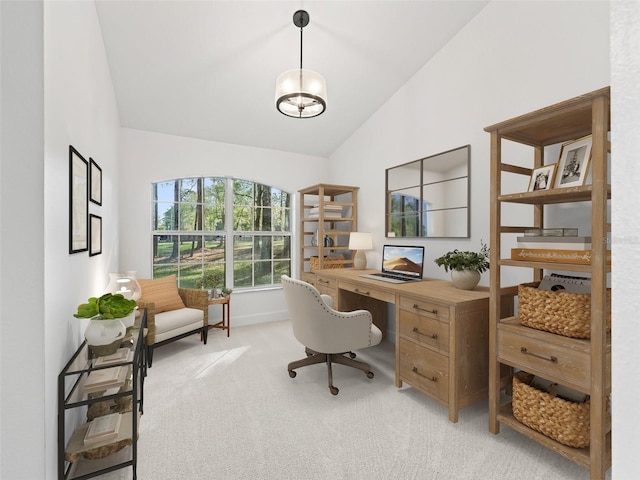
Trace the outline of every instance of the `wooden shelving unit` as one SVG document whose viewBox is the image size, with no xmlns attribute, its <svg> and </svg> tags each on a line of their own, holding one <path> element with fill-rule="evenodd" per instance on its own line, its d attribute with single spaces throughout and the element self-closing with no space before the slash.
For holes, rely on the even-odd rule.
<svg viewBox="0 0 640 480">
<path fill-rule="evenodd" d="M 607 234 L 611 232 L 611 225 L 607 217 L 607 206 L 611 196 L 611 187 L 607 180 L 610 124 L 610 91 L 607 87 L 486 128 L 491 135 L 491 235 L 489 371 L 489 430 L 495 434 L 499 433 L 500 424 L 504 424 L 565 457 L 589 469 L 591 480 L 602 480 L 611 464 L 611 421 L 608 401 L 611 391 L 611 340 L 606 328 L 607 301 L 606 284 L 610 266 L 606 260 Z M 583 272 L 591 276 L 591 340 L 574 339 L 532 329 L 521 325 L 517 318 L 502 310 L 501 299 L 506 295 L 517 295 L 517 286 L 502 285 L 502 267 L 520 267 L 533 269 L 533 281 L 541 280 L 545 270 Z M 501 391 L 510 385 L 511 377 L 505 377 L 505 366 L 507 373 L 519 368 L 590 395 L 590 447 L 580 449 L 568 447 L 520 423 L 513 415 L 510 404 L 503 404 Z M 571 204 L 590 201 L 591 211 L 592 260 L 590 265 L 520 261 L 501 258 L 503 234 L 523 233 L 525 228 L 544 227 L 544 206 L 551 204 Z M 530 176 L 533 169 L 553 162 L 544 160 L 545 147 L 577 139 L 588 135 L 592 135 L 591 171 L 592 185 L 523 193 L 502 193 L 503 173 Z M 503 140 L 531 146 L 533 151 L 532 168 L 517 166 L 504 161 L 502 153 Z M 513 204 L 533 205 L 531 224 L 523 227 L 503 225 L 502 214 Z M 532 345 L 540 356 L 531 356 L 517 349 L 520 344 Z M 545 361 L 543 357 L 551 358 L 550 351 L 558 361 Z"/>
<path fill-rule="evenodd" d="M 311 283 L 315 283 L 315 270 L 326 268 L 329 260 L 333 266 L 352 267 L 352 256 L 348 246 L 350 233 L 357 230 L 357 195 L 359 187 L 325 184 L 319 184 L 299 190 L 300 240 L 300 278 Z M 326 207 L 341 207 L 341 217 L 330 217 L 324 214 Z M 318 208 L 318 216 L 312 218 L 310 214 L 312 208 Z M 311 261 L 312 256 L 317 258 L 317 268 L 312 268 Z M 335 259 L 342 254 L 343 260 Z M 326 245 L 325 238 L 329 239 Z"/>
</svg>

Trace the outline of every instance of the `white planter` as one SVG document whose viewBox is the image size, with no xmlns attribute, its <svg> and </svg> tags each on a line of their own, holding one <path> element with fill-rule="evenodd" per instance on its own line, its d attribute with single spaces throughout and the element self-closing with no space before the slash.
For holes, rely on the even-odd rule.
<svg viewBox="0 0 640 480">
<path fill-rule="evenodd" d="M 472 290 L 476 287 L 480 280 L 481 276 L 479 272 L 471 270 L 461 270 L 463 271 L 451 270 L 451 279 L 455 286 L 459 289 L 468 290 Z"/>
<path fill-rule="evenodd" d="M 96 356 L 108 355 L 117 351 L 121 341 L 124 337 L 126 332 L 126 328 L 120 319 L 99 319 L 95 318 L 90 319 L 84 335 L 88 345 L 91 347 Z"/>
</svg>

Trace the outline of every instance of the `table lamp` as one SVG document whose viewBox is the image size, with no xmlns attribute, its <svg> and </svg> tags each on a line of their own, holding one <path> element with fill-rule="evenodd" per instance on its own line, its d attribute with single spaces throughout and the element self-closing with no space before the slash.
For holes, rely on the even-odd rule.
<svg viewBox="0 0 640 480">
<path fill-rule="evenodd" d="M 349 239 L 349 249 L 356 251 L 353 258 L 353 267 L 356 269 L 365 269 L 367 261 L 364 251 L 372 249 L 372 234 L 368 232 L 351 232 Z"/>
</svg>

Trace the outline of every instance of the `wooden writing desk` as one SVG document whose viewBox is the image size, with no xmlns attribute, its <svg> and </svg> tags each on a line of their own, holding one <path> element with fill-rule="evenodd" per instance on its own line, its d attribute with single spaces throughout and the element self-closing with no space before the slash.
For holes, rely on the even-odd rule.
<svg viewBox="0 0 640 480">
<path fill-rule="evenodd" d="M 360 277 L 364 273 L 371 273 L 375 270 L 333 269 L 317 270 L 314 284 L 320 292 L 331 295 L 334 299 L 336 309 L 343 311 L 365 309 L 371 312 L 375 323 L 384 333 L 386 329 L 386 303 L 395 304 L 396 362 L 396 386 L 401 387 L 405 382 L 448 408 L 450 422 L 458 422 L 458 410 L 487 396 L 488 386 L 488 325 L 489 291 L 488 287 L 478 287 L 471 291 L 456 289 L 450 281 L 427 279 L 421 282 L 394 284 Z"/>
</svg>

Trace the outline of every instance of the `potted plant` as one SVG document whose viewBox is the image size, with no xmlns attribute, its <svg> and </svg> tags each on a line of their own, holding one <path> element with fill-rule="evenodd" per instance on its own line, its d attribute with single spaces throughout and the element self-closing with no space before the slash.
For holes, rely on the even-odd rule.
<svg viewBox="0 0 640 480">
<path fill-rule="evenodd" d="M 91 319 L 85 331 L 85 337 L 94 354 L 98 356 L 109 355 L 116 352 L 126 332 L 126 328 L 122 320 L 133 315 L 136 307 L 136 301 L 126 298 L 121 294 L 106 293 L 100 297 L 90 297 L 87 303 L 81 304 L 77 307 L 77 312 L 74 317 Z"/>
<path fill-rule="evenodd" d="M 224 297 L 228 296 L 232 293 L 232 289 L 226 286 L 224 286 L 221 291 L 221 293 Z"/>
<path fill-rule="evenodd" d="M 444 267 L 446 273 L 451 269 L 451 277 L 454 284 L 457 288 L 469 290 L 474 289 L 480 279 L 481 274 L 489 269 L 489 259 L 490 249 L 485 243 L 481 242 L 481 248 L 479 252 L 453 250 L 439 257 L 434 260 L 437 265 Z"/>
<path fill-rule="evenodd" d="M 217 298 L 217 286 L 221 281 L 222 277 L 220 273 L 216 271 L 208 271 L 202 275 L 199 279 L 197 279 L 195 284 L 196 288 L 204 289 L 209 290 L 209 299 Z"/>
</svg>

